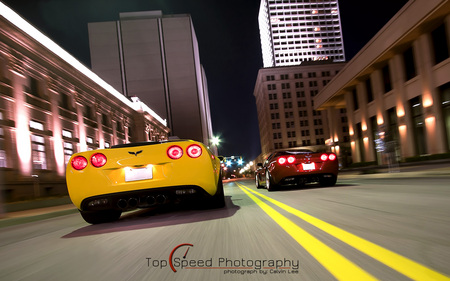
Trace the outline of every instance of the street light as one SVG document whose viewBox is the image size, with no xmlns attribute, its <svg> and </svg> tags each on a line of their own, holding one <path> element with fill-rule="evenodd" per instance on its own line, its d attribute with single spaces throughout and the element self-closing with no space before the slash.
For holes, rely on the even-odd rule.
<svg viewBox="0 0 450 281">
<path fill-rule="evenodd" d="M 221 141 L 221 139 L 219 137 L 215 136 L 213 136 L 210 140 L 211 144 L 216 147 L 216 153 L 219 154 L 219 148 L 218 148 Z"/>
<path fill-rule="evenodd" d="M 221 140 L 220 141 L 219 137 L 215 136 L 213 136 L 211 140 L 212 145 L 217 146 L 220 144 Z"/>
</svg>

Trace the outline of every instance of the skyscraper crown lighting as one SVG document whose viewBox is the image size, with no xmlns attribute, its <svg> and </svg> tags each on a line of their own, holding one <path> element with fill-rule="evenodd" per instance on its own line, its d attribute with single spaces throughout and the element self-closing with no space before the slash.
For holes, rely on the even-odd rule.
<svg viewBox="0 0 450 281">
<path fill-rule="evenodd" d="M 268 67 L 298 65 L 305 61 L 313 61 L 326 60 L 332 62 L 341 62 L 345 61 L 344 49 L 342 36 L 338 2 L 337 0 L 261 0 L 259 15 L 259 20 L 261 43 L 264 67 Z"/>
</svg>

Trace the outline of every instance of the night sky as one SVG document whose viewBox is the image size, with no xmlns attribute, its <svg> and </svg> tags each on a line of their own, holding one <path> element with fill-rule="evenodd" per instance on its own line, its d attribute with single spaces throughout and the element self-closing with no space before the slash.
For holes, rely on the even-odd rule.
<svg viewBox="0 0 450 281">
<path fill-rule="evenodd" d="M 119 13 L 141 11 L 162 10 L 164 14 L 191 14 L 199 45 L 201 60 L 207 74 L 213 128 L 214 134 L 221 138 L 220 154 L 225 156 L 238 155 L 244 156 L 246 162 L 253 160 L 260 154 L 259 132 L 255 101 L 253 91 L 258 71 L 262 66 L 261 48 L 259 39 L 258 16 L 260 0 L 95 0 L 1 0 L 85 65 L 90 67 L 90 60 L 87 23 L 91 22 L 114 21 L 119 20 Z M 350 60 L 384 25 L 408 1 L 404 0 L 380 0 L 372 1 L 350 0 L 340 0 L 339 2 L 346 60 Z"/>
</svg>

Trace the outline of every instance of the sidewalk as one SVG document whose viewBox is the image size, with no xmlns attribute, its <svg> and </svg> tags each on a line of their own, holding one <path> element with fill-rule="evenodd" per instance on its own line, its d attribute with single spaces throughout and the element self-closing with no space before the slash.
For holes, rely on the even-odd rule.
<svg viewBox="0 0 450 281">
<path fill-rule="evenodd" d="M 4 214 L 0 214 L 0 228 L 25 223 L 46 219 L 79 212 L 71 202 L 69 197 L 64 197 L 60 198 L 56 198 L 37 200 L 32 200 L 24 202 L 10 203 L 4 205 L 6 211 Z"/>
<path fill-rule="evenodd" d="M 446 176 L 450 177 L 450 160 L 437 160 L 435 161 L 420 162 L 408 163 L 404 163 L 396 167 L 376 166 L 353 169 L 345 169 L 339 172 L 338 179 L 365 178 L 406 178 L 429 177 L 441 177 Z"/>
</svg>

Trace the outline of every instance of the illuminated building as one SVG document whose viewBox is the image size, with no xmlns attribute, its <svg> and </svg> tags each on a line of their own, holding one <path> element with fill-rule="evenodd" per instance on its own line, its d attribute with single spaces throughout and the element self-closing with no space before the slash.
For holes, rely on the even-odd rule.
<svg viewBox="0 0 450 281">
<path fill-rule="evenodd" d="M 397 159 L 405 160 L 423 157 L 444 157 L 450 150 L 450 1 L 437 1 L 417 0 L 410 1 L 385 25 L 314 99 L 315 109 L 330 111 L 346 108 L 348 114 L 353 162 L 371 162 L 386 163 L 377 149 L 378 136 L 388 136 L 392 152 Z"/>
<path fill-rule="evenodd" d="M 302 0 L 261 0 L 259 15 L 259 25 L 264 67 L 268 67 L 298 65 L 306 61 L 319 61 L 323 60 L 331 62 L 344 62 L 345 58 L 340 19 L 339 9 L 337 0 L 318 1 Z"/>
<path fill-rule="evenodd" d="M 149 104 L 156 113 L 166 119 L 172 135 L 187 139 L 193 139 L 207 144 L 212 137 L 212 130 L 208 92 L 205 73 L 200 61 L 199 49 L 191 17 L 187 15 L 163 15 L 161 11 L 147 11 L 143 12 L 121 13 L 119 21 L 88 23 L 92 67 L 94 71 L 117 90 L 126 96 L 138 96 L 144 103 Z"/>
<path fill-rule="evenodd" d="M 330 150 L 341 147 L 344 151 L 349 144 L 349 135 L 345 108 L 331 112 L 319 111 L 314 110 L 314 97 L 345 65 L 345 63 L 308 62 L 301 65 L 295 66 L 264 68 L 259 70 L 254 91 L 257 109 L 262 153 L 257 161 L 261 162 L 273 151 L 285 149 L 305 148 Z M 338 129 L 332 131 L 331 125 Z"/>
<path fill-rule="evenodd" d="M 136 141 L 157 140 L 167 139 L 169 132 L 166 121 L 138 99 L 129 100 L 113 88 L 47 37 L 32 26 L 2 3 L 0 3 L 0 169 L 4 179 L 2 189 L 6 196 L 7 201 L 27 199 L 33 197 L 62 195 L 67 193 L 65 182 L 65 168 L 70 157 L 74 153 L 81 151 L 100 148 L 107 148 L 113 145 Z"/>
</svg>

